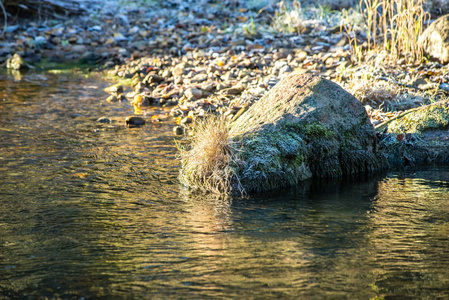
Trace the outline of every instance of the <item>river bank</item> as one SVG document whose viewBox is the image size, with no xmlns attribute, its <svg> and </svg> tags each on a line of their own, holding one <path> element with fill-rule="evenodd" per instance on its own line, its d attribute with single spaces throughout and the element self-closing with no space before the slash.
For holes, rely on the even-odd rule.
<svg viewBox="0 0 449 300">
<path fill-rule="evenodd" d="M 176 122 L 174 134 L 189 134 L 197 120 L 209 114 L 219 114 L 234 120 L 291 72 L 308 73 L 320 76 L 335 82 L 354 95 L 363 103 L 373 125 L 378 127 L 409 110 L 447 98 L 449 87 L 449 67 L 434 61 L 408 61 L 404 58 L 394 58 L 382 52 L 370 52 L 362 59 L 350 44 L 349 33 L 345 28 L 350 23 L 357 34 L 363 31 L 360 13 L 352 8 L 317 6 L 307 3 L 298 6 L 267 2 L 257 5 L 251 2 L 228 1 L 221 3 L 206 1 L 174 1 L 161 3 L 149 2 L 130 2 L 120 5 L 115 1 L 107 1 L 100 6 L 94 2 L 84 15 L 64 20 L 34 20 L 25 25 L 9 24 L 1 41 L 0 61 L 5 65 L 8 57 L 17 52 L 30 65 L 38 69 L 58 68 L 61 63 L 76 62 L 116 80 L 118 84 L 107 89 L 103 102 L 127 101 L 134 109 L 134 117 L 122 121 L 133 127 L 147 123 Z M 401 142 L 401 132 L 389 132 L 391 140 Z M 359 41 L 363 50 L 364 42 L 362 34 Z M 108 121 L 100 116 L 99 122 Z"/>
</svg>

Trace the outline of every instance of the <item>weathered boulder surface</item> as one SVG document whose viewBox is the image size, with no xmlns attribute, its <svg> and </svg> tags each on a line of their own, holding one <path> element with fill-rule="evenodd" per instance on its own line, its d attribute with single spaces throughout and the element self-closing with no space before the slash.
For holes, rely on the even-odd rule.
<svg viewBox="0 0 449 300">
<path fill-rule="evenodd" d="M 238 118 L 229 125 L 223 124 L 223 119 L 203 125 L 194 139 L 190 151 L 181 150 L 181 164 L 180 179 L 182 183 L 195 189 L 212 190 L 226 193 L 232 191 L 258 192 L 296 185 L 300 182 L 312 178 L 336 178 L 346 176 L 352 177 L 376 172 L 387 167 L 386 159 L 377 152 L 375 131 L 363 106 L 356 98 L 331 81 L 307 74 L 292 73 L 280 82 Z"/>
<path fill-rule="evenodd" d="M 424 52 L 426 54 L 433 58 L 440 60 L 441 63 L 445 63 L 449 62 L 449 14 L 440 17 L 436 20 L 428 27 L 425 30 L 419 38 L 418 44 L 421 45 Z"/>
<path fill-rule="evenodd" d="M 380 143 L 380 151 L 385 154 L 389 163 L 392 168 L 396 168 L 406 166 L 417 166 L 428 165 L 433 163 L 440 164 L 449 164 L 449 100 L 444 100 L 421 107 L 409 110 L 395 118 L 377 126 L 376 129 L 382 135 Z"/>
<path fill-rule="evenodd" d="M 310 178 L 333 178 L 372 173 L 387 167 L 386 162 L 376 151 L 376 138 L 374 129 L 363 106 L 357 99 L 335 83 L 313 75 L 293 73 L 279 83 L 231 125 L 231 135 L 237 146 L 237 153 L 241 163 L 236 166 L 236 173 L 243 188 L 248 192 L 261 191 L 295 185 L 300 181 Z"/>
</svg>

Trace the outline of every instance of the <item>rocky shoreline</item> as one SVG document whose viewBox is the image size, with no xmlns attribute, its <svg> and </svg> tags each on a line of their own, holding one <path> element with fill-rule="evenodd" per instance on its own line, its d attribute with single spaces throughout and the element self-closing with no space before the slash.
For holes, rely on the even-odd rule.
<svg viewBox="0 0 449 300">
<path fill-rule="evenodd" d="M 177 122 L 173 133 L 182 135 L 191 132 L 196 121 L 209 114 L 222 115 L 231 120 L 237 118 L 281 80 L 293 72 L 317 75 L 335 82 L 357 97 L 364 104 L 372 124 L 378 126 L 411 109 L 446 98 L 449 91 L 449 67 L 435 61 L 409 62 L 404 58 L 395 60 L 381 53 L 368 53 L 361 61 L 349 44 L 348 34 L 343 28 L 346 21 L 357 25 L 356 12 L 352 10 L 332 10 L 305 4 L 297 9 L 296 19 L 292 19 L 293 7 L 287 8 L 266 0 L 266 6 L 251 6 L 251 2 L 234 1 L 218 2 L 199 1 L 172 1 L 142 5 L 136 2 L 125 6 L 109 1 L 91 8 L 87 14 L 65 20 L 31 21 L 27 25 L 12 24 L 5 28 L 5 34 L 0 40 L 0 63 L 11 67 L 12 55 L 19 54 L 27 64 L 44 69 L 47 64 L 71 61 L 92 64 L 92 69 L 116 78 L 119 83 L 107 89 L 109 96 L 105 95 L 107 101 L 127 101 L 134 106 L 136 115 L 125 120 L 128 126 L 139 126 L 149 122 Z M 169 115 L 155 114 L 150 108 L 155 106 L 170 109 Z M 397 136 L 403 133 L 388 133 L 401 142 Z M 130 93 L 123 85 L 131 87 Z"/>
</svg>

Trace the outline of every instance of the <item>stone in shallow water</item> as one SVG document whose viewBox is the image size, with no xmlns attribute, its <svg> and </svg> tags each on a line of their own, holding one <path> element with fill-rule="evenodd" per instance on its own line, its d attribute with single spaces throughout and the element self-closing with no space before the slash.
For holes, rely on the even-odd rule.
<svg viewBox="0 0 449 300">
<path fill-rule="evenodd" d="M 28 65 L 24 62 L 22 58 L 19 54 L 15 53 L 11 58 L 8 58 L 6 64 L 7 68 L 11 69 L 11 68 L 15 70 L 26 69 L 28 68 Z"/>
<path fill-rule="evenodd" d="M 144 119 L 140 117 L 133 116 L 131 117 L 127 117 L 125 120 L 125 122 L 126 126 L 130 127 L 134 127 L 141 126 L 145 124 L 145 120 Z"/>
<path fill-rule="evenodd" d="M 175 126 L 173 129 L 174 134 L 177 135 L 183 135 L 185 132 L 185 128 L 182 126 Z"/>
<path fill-rule="evenodd" d="M 233 158 L 223 168 L 222 177 L 231 182 L 230 188 L 234 191 L 258 192 L 292 186 L 310 178 L 332 178 L 372 173 L 387 167 L 386 162 L 383 156 L 376 152 L 376 137 L 374 129 L 362 104 L 353 96 L 331 81 L 307 74 L 292 73 L 279 83 L 245 112 L 230 125 L 230 146 L 226 149 Z M 204 175 L 202 168 L 202 162 L 194 163 L 187 161 L 182 161 L 183 168 L 180 173 L 180 180 L 185 185 L 198 187 L 198 181 L 208 185 L 209 176 L 215 176 L 219 171 Z M 221 126 L 213 123 L 211 128 Z M 199 149 L 191 149 L 198 152 Z"/>
<path fill-rule="evenodd" d="M 106 117 L 101 117 L 97 119 L 97 122 L 101 123 L 105 123 L 107 124 L 111 123 L 111 119 L 110 119 Z"/>
</svg>

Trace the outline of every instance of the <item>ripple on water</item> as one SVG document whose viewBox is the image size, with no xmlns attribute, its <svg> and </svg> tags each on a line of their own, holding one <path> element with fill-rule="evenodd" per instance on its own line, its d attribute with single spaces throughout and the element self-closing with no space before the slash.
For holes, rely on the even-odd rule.
<svg viewBox="0 0 449 300">
<path fill-rule="evenodd" d="M 295 189 L 236 199 L 219 199 L 211 195 L 193 194 L 179 186 L 177 179 L 179 165 L 170 126 L 166 125 L 128 129 L 122 126 L 111 127 L 95 122 L 101 116 L 110 117 L 117 124 L 133 111 L 128 104 L 105 104 L 102 89 L 109 84 L 99 79 L 87 79 L 70 75 L 30 74 L 17 81 L 0 75 L 0 125 L 0 294 L 10 298 L 112 298 L 270 298 L 274 297 L 291 299 L 306 298 L 448 298 L 449 274 L 449 172 L 445 169 L 431 169 L 415 173 L 395 174 L 360 182 L 344 183 L 338 181 L 311 185 L 307 183 Z"/>
</svg>

